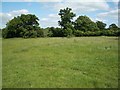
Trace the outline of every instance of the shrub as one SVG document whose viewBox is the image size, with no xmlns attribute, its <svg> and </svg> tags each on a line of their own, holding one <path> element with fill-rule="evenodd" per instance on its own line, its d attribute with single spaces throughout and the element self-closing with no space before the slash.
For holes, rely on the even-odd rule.
<svg viewBox="0 0 120 90">
<path fill-rule="evenodd" d="M 84 32 L 79 30 L 75 30 L 74 33 L 75 36 L 79 37 L 80 36 L 84 36 Z"/>
<path fill-rule="evenodd" d="M 37 30 L 35 35 L 38 37 L 44 37 L 44 33 L 42 29 L 38 29 L 40 30 Z"/>
<path fill-rule="evenodd" d="M 72 35 L 72 31 L 73 33 L 72 29 L 68 28 L 63 30 L 65 38 L 66 37 L 71 37 Z"/>
</svg>

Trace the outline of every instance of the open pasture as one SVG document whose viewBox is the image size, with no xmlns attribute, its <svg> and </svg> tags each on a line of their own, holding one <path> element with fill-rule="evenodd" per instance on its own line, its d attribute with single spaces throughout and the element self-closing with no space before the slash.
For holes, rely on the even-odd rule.
<svg viewBox="0 0 120 90">
<path fill-rule="evenodd" d="M 37 38 L 25 39 L 21 38 L 5 39 L 2 40 L 2 72 L 2 80 L 3 88 L 113 88 L 118 87 L 118 38 L 116 37 L 74 37 L 72 38 Z"/>
</svg>

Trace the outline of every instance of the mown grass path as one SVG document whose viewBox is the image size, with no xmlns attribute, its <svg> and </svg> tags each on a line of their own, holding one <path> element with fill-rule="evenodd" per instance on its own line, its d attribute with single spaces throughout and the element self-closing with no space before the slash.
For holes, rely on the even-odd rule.
<svg viewBox="0 0 120 90">
<path fill-rule="evenodd" d="M 8 39 L 3 39 L 2 45 L 3 44 L 2 48 L 3 52 L 2 51 L 3 58 L 2 62 L 3 70 L 2 74 L 3 76 L 3 87 L 26 88 L 49 88 L 47 87 L 56 88 L 68 88 L 66 87 L 73 88 L 78 88 L 76 87 L 83 88 L 105 88 L 109 87 L 111 88 L 118 87 L 118 38 L 116 37 L 78 37 L 73 38 L 38 38 L 24 39 L 20 38 Z"/>
</svg>

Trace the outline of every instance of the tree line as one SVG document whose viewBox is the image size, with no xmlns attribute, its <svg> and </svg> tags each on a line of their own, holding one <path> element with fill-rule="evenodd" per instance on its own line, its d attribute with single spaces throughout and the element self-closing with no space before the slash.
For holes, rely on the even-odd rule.
<svg viewBox="0 0 120 90">
<path fill-rule="evenodd" d="M 107 29 L 106 26 L 107 24 L 102 22 L 102 21 L 93 22 L 88 16 L 79 16 L 74 22 L 73 19 L 76 15 L 76 14 L 72 12 L 72 9 L 67 7 L 68 8 L 62 9 L 61 8 L 58 14 L 58 16 L 59 14 L 61 19 L 58 23 L 60 27 L 60 28 L 51 27 L 43 28 L 40 27 L 38 21 L 40 20 L 34 15 L 30 14 L 24 15 L 26 14 L 21 14 L 21 16 L 14 17 L 13 19 L 8 22 L 7 21 L 6 27 L 2 29 L 2 37 L 5 38 L 9 38 L 20 37 L 27 38 L 44 37 L 70 37 L 74 36 L 78 37 L 83 36 L 119 36 L 120 34 L 120 29 L 117 25 L 113 23 L 114 24 L 109 25 L 109 26 Z"/>
</svg>

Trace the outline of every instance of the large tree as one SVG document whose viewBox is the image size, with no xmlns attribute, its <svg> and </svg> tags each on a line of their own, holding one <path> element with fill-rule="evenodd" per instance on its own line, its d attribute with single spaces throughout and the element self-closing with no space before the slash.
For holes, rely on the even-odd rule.
<svg viewBox="0 0 120 90">
<path fill-rule="evenodd" d="M 101 21 L 97 21 L 96 23 L 99 29 L 101 30 L 105 30 L 106 24 Z"/>
<path fill-rule="evenodd" d="M 73 17 L 77 16 L 72 12 L 72 9 L 67 7 L 68 8 L 62 9 L 61 8 L 59 14 L 61 18 L 61 21 L 58 21 L 60 26 L 65 29 L 67 29 L 67 24 L 72 23 L 72 21 Z"/>
<path fill-rule="evenodd" d="M 3 37 L 5 38 L 20 37 L 36 37 L 39 35 L 37 35 L 40 29 L 38 21 L 39 19 L 34 15 L 30 14 L 24 15 L 26 14 L 21 14 L 21 16 L 19 16 L 15 17 L 6 24 L 6 27 L 3 31 Z"/>
<path fill-rule="evenodd" d="M 74 26 L 76 30 L 80 30 L 85 32 L 88 31 L 94 31 L 98 30 L 97 24 L 92 21 L 89 17 L 85 16 L 79 16 L 75 21 Z"/>
<path fill-rule="evenodd" d="M 58 22 L 62 29 L 63 36 L 68 36 L 72 35 L 72 30 L 74 29 L 72 20 L 74 16 L 75 17 L 76 16 L 72 11 L 72 9 L 67 7 L 68 8 L 62 9 L 61 8 L 59 14 L 61 18 L 61 21 L 58 21 Z"/>
</svg>

